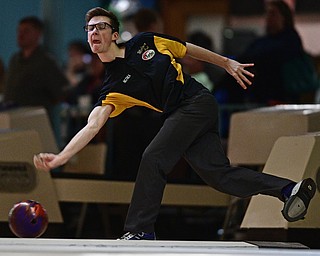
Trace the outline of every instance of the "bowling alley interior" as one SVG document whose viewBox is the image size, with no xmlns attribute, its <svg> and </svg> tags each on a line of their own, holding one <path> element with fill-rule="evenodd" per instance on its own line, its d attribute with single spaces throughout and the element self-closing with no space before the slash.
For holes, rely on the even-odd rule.
<svg viewBox="0 0 320 256">
<path fill-rule="evenodd" d="M 287 221 L 281 214 L 283 203 L 276 198 L 259 194 L 249 198 L 240 198 L 223 193 L 206 185 L 182 156 L 168 176 L 160 210 L 155 227 L 160 249 L 150 249 L 147 244 L 143 244 L 145 252 L 161 252 L 170 242 L 162 246 L 161 241 L 177 241 L 172 247 L 177 249 L 171 253 L 184 253 L 178 248 L 188 248 L 195 243 L 195 252 L 206 253 L 210 246 L 222 255 L 236 255 L 232 246 L 228 244 L 228 254 L 224 254 L 219 243 L 233 243 L 239 246 L 246 242 L 243 256 L 252 244 L 262 249 L 260 255 L 267 255 L 264 249 L 274 248 L 287 250 L 295 256 L 298 250 L 319 253 L 320 220 L 319 215 L 320 193 L 320 19 L 320 0 L 285 0 L 294 17 L 294 26 L 308 61 L 289 73 L 292 83 L 303 77 L 298 74 L 302 68 L 306 73 L 309 87 L 294 93 L 288 89 L 274 86 L 277 77 L 275 73 L 282 69 L 279 56 L 284 51 L 292 52 L 292 44 L 285 45 L 284 50 L 275 53 L 265 54 L 274 37 L 269 35 L 266 23 L 266 7 L 269 0 L 81 0 L 74 1 L 54 0 L 35 0 L 31 1 L 3 0 L 0 12 L 0 31 L 3 37 L 0 50 L 0 252 L 4 247 L 4 256 L 26 255 L 19 251 L 12 255 L 5 245 L 28 238 L 33 238 L 32 243 L 70 242 L 89 243 L 96 248 L 104 241 L 115 240 L 123 235 L 123 230 L 142 154 L 160 129 L 163 122 L 161 114 L 143 107 L 134 107 L 127 109 L 119 116 L 110 118 L 93 140 L 64 165 L 50 171 L 37 170 L 32 159 L 41 152 L 58 154 L 81 128 L 86 125 L 88 117 L 97 100 L 97 88 L 77 94 L 75 79 L 81 80 L 84 75 L 90 74 L 90 79 L 102 63 L 90 50 L 84 29 L 86 11 L 97 6 L 114 11 L 121 22 L 119 42 L 126 42 L 140 32 L 135 22 L 139 10 L 152 10 L 161 25 L 157 33 L 169 34 L 186 42 L 204 43 L 207 48 L 229 58 L 239 59 L 252 50 L 249 56 L 260 49 L 253 48 L 259 43 L 267 59 L 257 58 L 256 81 L 245 91 L 222 69 L 213 65 L 202 65 L 201 77 L 191 71 L 199 63 L 191 63 L 190 67 L 187 60 L 178 60 L 183 70 L 198 79 L 206 79 L 219 106 L 219 132 L 223 148 L 232 165 L 247 167 L 258 172 L 265 172 L 299 181 L 311 177 L 317 184 L 317 190 L 304 219 L 293 222 Z M 6 92 L 11 76 L 20 78 L 19 74 L 11 70 L 12 56 L 20 51 L 16 36 L 20 19 L 33 16 L 43 20 L 44 28 L 41 44 L 55 61 L 68 82 L 68 87 L 73 93 L 66 93 L 50 110 L 44 105 L 21 105 L 17 102 L 6 102 Z M 84 68 L 75 72 L 71 81 L 69 70 L 72 60 L 71 47 L 73 43 L 85 50 L 79 60 Z M 270 72 L 262 80 L 259 72 Z M 104 78 L 100 75 L 97 86 L 101 86 Z M 269 255 L 280 255 L 271 250 Z M 258 69 L 260 64 L 267 67 Z M 125 248 L 117 243 L 116 247 Z"/>
</svg>

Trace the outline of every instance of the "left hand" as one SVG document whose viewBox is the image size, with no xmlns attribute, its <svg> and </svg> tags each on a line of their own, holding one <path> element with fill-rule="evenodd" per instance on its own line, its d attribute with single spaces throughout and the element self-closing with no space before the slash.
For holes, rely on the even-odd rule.
<svg viewBox="0 0 320 256">
<path fill-rule="evenodd" d="M 231 59 L 227 59 L 225 67 L 225 69 L 229 74 L 233 76 L 243 89 L 247 89 L 247 87 L 245 84 L 251 85 L 252 83 L 246 76 L 254 77 L 254 74 L 246 70 L 245 69 L 245 68 L 254 66 L 254 64 L 253 63 L 247 64 L 242 64 L 236 61 Z"/>
</svg>

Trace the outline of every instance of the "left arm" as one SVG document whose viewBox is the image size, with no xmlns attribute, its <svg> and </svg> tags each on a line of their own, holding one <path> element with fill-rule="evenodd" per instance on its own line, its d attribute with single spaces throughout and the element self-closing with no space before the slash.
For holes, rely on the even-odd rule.
<svg viewBox="0 0 320 256">
<path fill-rule="evenodd" d="M 186 54 L 193 58 L 206 62 L 219 66 L 225 69 L 228 73 L 234 77 L 241 86 L 243 89 L 247 89 L 245 83 L 251 86 L 251 82 L 246 76 L 254 77 L 254 75 L 250 72 L 244 69 L 247 67 L 250 67 L 254 65 L 253 63 L 247 64 L 242 64 L 234 60 L 225 57 L 211 51 L 195 45 L 190 43 L 186 43 L 187 50 Z"/>
</svg>

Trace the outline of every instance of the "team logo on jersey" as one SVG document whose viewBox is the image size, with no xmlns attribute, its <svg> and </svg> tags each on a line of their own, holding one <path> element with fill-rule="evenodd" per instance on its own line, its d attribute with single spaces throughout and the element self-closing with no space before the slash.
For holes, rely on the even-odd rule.
<svg viewBox="0 0 320 256">
<path fill-rule="evenodd" d="M 142 54 L 142 59 L 145 60 L 149 60 L 153 58 L 155 54 L 155 51 L 151 49 L 147 50 Z"/>
<path fill-rule="evenodd" d="M 139 49 L 137 52 L 139 55 L 143 53 L 145 51 L 149 49 L 149 47 L 145 42 Z"/>
</svg>

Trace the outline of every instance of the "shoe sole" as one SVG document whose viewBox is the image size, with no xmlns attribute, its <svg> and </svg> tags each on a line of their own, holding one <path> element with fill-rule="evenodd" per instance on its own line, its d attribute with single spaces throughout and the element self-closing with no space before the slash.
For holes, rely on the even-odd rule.
<svg viewBox="0 0 320 256">
<path fill-rule="evenodd" d="M 142 232 L 142 234 L 140 233 L 132 233 L 128 232 L 126 233 L 121 237 L 116 240 L 156 240 L 156 238 L 155 234 L 153 235 L 149 235 L 145 233 Z"/>
<path fill-rule="evenodd" d="M 282 211 L 282 213 L 284 217 L 287 221 L 292 222 L 302 219 L 303 219 L 307 212 L 308 207 L 311 200 L 314 196 L 316 191 L 316 185 L 314 181 L 310 178 L 303 180 L 301 184 L 301 185 L 296 194 L 292 196 L 285 202 L 284 207 Z"/>
</svg>

